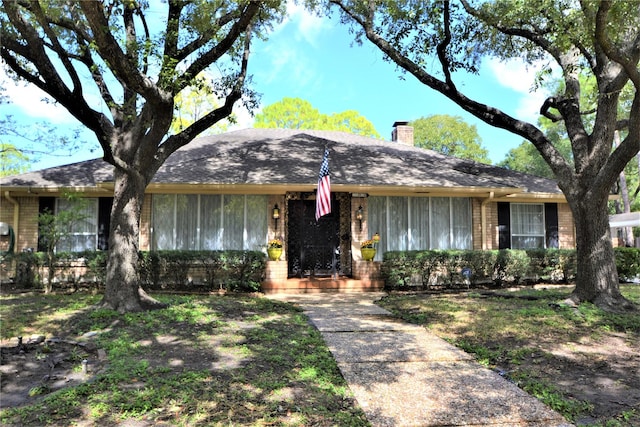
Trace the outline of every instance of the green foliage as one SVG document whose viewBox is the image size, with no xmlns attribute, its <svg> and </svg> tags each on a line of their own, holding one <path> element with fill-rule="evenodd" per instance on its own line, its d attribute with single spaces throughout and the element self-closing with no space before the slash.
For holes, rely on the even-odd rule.
<svg viewBox="0 0 640 427">
<path fill-rule="evenodd" d="M 38 214 L 38 223 L 39 245 L 45 249 L 48 273 L 45 283 L 45 291 L 48 292 L 52 291 L 53 282 L 56 272 L 58 253 L 58 246 L 64 239 L 70 235 L 72 227 L 87 218 L 88 215 L 86 211 L 87 201 L 75 193 L 66 193 L 63 198 L 57 200 L 64 205 L 54 213 L 47 210 Z"/>
<path fill-rule="evenodd" d="M 19 150 L 13 144 L 2 142 L 0 142 L 0 177 L 8 176 L 23 173 L 29 169 L 29 157 Z"/>
<path fill-rule="evenodd" d="M 153 251 L 140 253 L 141 265 L 141 282 L 150 289 L 189 289 L 195 286 L 204 290 L 222 289 L 236 291 L 255 291 L 259 289 L 266 266 L 266 259 L 264 253 L 257 251 L 246 251 L 229 250 L 225 251 Z"/>
<path fill-rule="evenodd" d="M 175 112 L 171 126 L 171 134 L 178 134 L 192 124 L 199 120 L 208 112 L 220 107 L 220 103 L 215 95 L 214 90 L 209 83 L 212 79 L 206 77 L 206 73 L 201 73 L 195 78 L 193 86 L 188 88 L 177 94 L 174 100 L 174 108 Z M 203 136 L 219 133 L 226 132 L 228 128 L 228 122 L 233 123 L 235 120 L 233 114 L 227 118 L 225 122 L 219 122 L 209 128 L 200 135 Z"/>
<path fill-rule="evenodd" d="M 482 146 L 482 140 L 478 133 L 475 125 L 468 125 L 460 116 L 440 115 L 432 115 L 427 117 L 423 117 L 410 122 L 414 129 L 414 145 L 420 147 L 433 150 L 449 156 L 468 159 L 487 164 L 491 164 L 488 154 L 488 150 Z"/>
<path fill-rule="evenodd" d="M 327 115 L 322 113 L 311 105 L 308 101 L 298 98 L 285 97 L 280 101 L 265 107 L 255 118 L 254 128 L 263 128 L 305 129 L 314 130 L 329 130 L 346 132 L 379 138 L 380 136 L 371 123 L 356 111 L 352 110 Z"/>
<path fill-rule="evenodd" d="M 585 401 L 580 401 L 563 395 L 556 387 L 549 383 L 532 378 L 525 374 L 514 375 L 511 379 L 521 388 L 528 393 L 537 398 L 552 409 L 560 413 L 569 420 L 575 420 L 576 416 L 580 414 L 587 413 L 592 409 L 592 405 Z"/>
<path fill-rule="evenodd" d="M 387 287 L 394 288 L 443 286 L 448 287 L 467 286 L 479 284 L 501 285 L 529 281 L 545 280 L 555 282 L 566 282 L 572 279 L 575 273 L 575 250 L 508 250 L 491 251 L 477 250 L 465 250 L 390 251 L 385 253 L 381 270 Z M 471 273 L 468 279 L 463 275 L 463 269 L 469 268 Z"/>
<path fill-rule="evenodd" d="M 508 151 L 504 159 L 496 165 L 509 169 L 542 177 L 553 179 L 555 178 L 554 174 L 547 163 L 544 160 L 534 145 L 527 141 L 523 141 L 519 146 Z M 568 139 L 562 139 L 559 143 L 555 144 L 556 148 L 561 152 L 564 158 L 571 159 L 571 147 Z"/>
<path fill-rule="evenodd" d="M 10 254 L 4 261 L 8 267 L 13 264 L 15 267 L 14 282 L 19 288 L 26 289 L 37 287 L 43 282 L 39 274 L 39 267 L 45 265 L 45 257 L 43 253 L 29 252 L 22 252 L 20 253 Z"/>
<path fill-rule="evenodd" d="M 387 287 L 391 288 L 422 287 L 426 288 L 436 286 L 454 287 L 463 285 L 490 284 L 501 285 L 514 283 L 543 281 L 553 283 L 569 283 L 575 279 L 577 262 L 575 249 L 540 249 L 518 250 L 507 249 L 490 251 L 482 250 L 465 250 L 390 251 L 385 253 L 381 269 Z M 614 249 L 617 268 L 621 281 L 637 280 L 640 276 L 640 249 L 619 247 Z M 468 283 L 461 271 L 468 267 L 472 272 Z"/>
<path fill-rule="evenodd" d="M 638 248 L 615 247 L 616 265 L 621 280 L 627 280 L 629 281 L 640 278 L 640 249 Z"/>
<path fill-rule="evenodd" d="M 499 250 L 496 260 L 495 272 L 496 280 L 501 283 L 506 282 L 513 282 L 517 285 L 520 281 L 520 279 L 528 275 L 530 271 L 530 259 L 526 251 L 522 250 Z"/>
</svg>

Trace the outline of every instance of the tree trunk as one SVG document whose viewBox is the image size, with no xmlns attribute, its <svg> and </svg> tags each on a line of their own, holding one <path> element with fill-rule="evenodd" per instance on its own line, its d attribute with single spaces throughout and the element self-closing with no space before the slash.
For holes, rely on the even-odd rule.
<svg viewBox="0 0 640 427">
<path fill-rule="evenodd" d="M 619 288 L 619 279 L 615 262 L 615 257 L 609 228 L 607 204 L 607 197 L 589 197 L 584 195 L 573 200 L 569 200 L 573 213 L 576 226 L 576 240 L 577 262 L 576 287 L 569 298 L 573 303 L 590 302 L 607 311 L 619 312 L 636 309 L 635 305 L 623 297 Z"/>
<path fill-rule="evenodd" d="M 122 312 L 134 312 L 167 307 L 159 302 L 148 296 L 140 286 L 138 263 L 139 263 L 139 227 L 146 184 L 142 177 L 115 167 L 114 172 L 115 183 L 113 204 L 111 215 L 110 231 L 105 294 L 99 306 Z"/>
</svg>

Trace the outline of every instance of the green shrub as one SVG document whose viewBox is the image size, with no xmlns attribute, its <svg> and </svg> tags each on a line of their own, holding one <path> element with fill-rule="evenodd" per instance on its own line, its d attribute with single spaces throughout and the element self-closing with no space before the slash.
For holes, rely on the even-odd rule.
<svg viewBox="0 0 640 427">
<path fill-rule="evenodd" d="M 45 258 L 43 253 L 33 252 L 22 252 L 11 255 L 15 264 L 15 268 L 14 283 L 20 288 L 38 288 L 42 286 L 42 278 L 40 277 L 39 270 L 45 263 Z"/>
<path fill-rule="evenodd" d="M 237 291 L 255 291 L 259 289 L 263 278 L 266 265 L 266 258 L 263 252 L 251 251 L 227 250 L 229 251 L 158 251 L 142 252 L 140 256 L 140 270 L 141 280 L 144 285 L 152 289 L 190 290 L 197 285 L 202 290 L 223 289 Z"/>
<path fill-rule="evenodd" d="M 629 281 L 640 278 L 640 249 L 638 248 L 619 247 L 614 249 L 616 261 L 616 265 L 620 280 Z"/>
<path fill-rule="evenodd" d="M 495 270 L 495 279 L 499 284 L 512 281 L 518 284 L 522 278 L 531 274 L 530 266 L 531 267 L 529 256 L 525 250 L 519 250 L 506 249 L 498 251 Z"/>
<path fill-rule="evenodd" d="M 381 272 L 387 288 L 392 289 L 427 287 L 434 285 L 449 287 L 494 283 L 500 285 L 543 280 L 557 282 L 567 282 L 575 278 L 576 264 L 575 250 L 542 249 L 528 250 L 436 250 L 414 251 L 392 251 L 384 253 Z M 464 276 L 465 269 L 469 269 L 469 278 Z M 624 262 L 631 263 L 629 254 Z"/>
</svg>

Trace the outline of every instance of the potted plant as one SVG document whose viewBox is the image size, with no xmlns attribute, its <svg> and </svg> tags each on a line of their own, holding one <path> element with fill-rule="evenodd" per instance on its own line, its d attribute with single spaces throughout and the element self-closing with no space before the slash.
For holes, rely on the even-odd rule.
<svg viewBox="0 0 640 427">
<path fill-rule="evenodd" d="M 366 240 L 361 243 L 361 251 L 362 259 L 366 261 L 372 261 L 376 254 L 376 247 L 380 240 L 380 236 L 377 232 L 372 239 Z"/>
<path fill-rule="evenodd" d="M 278 261 L 282 255 L 283 247 L 283 242 L 279 239 L 276 238 L 269 241 L 267 247 L 267 253 L 270 260 L 274 261 Z"/>
</svg>

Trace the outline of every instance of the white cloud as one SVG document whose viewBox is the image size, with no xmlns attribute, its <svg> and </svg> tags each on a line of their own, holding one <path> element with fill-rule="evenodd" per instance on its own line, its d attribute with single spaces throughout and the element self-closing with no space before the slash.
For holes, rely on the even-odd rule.
<svg viewBox="0 0 640 427">
<path fill-rule="evenodd" d="M 274 28 L 274 34 L 283 31 L 285 27 L 291 25 L 296 27 L 295 32 L 295 36 L 296 40 L 306 42 L 312 46 L 316 47 L 322 32 L 326 29 L 330 29 L 332 25 L 328 18 L 314 14 L 308 11 L 305 6 L 292 0 L 288 0 L 286 8 L 286 16 L 280 24 Z"/>
<path fill-rule="evenodd" d="M 549 92 L 543 88 L 536 88 L 534 86 L 537 73 L 549 65 L 545 62 L 537 62 L 533 64 L 527 64 L 520 60 L 501 61 L 497 59 L 489 59 L 485 64 L 493 75 L 497 83 L 516 92 L 519 96 L 517 106 L 514 111 L 515 116 L 520 119 L 532 122 L 536 122 L 539 117 L 539 110 L 545 99 L 549 96 Z"/>
<path fill-rule="evenodd" d="M 42 119 L 50 121 L 55 124 L 67 124 L 77 122 L 65 108 L 59 104 L 55 103 L 47 94 L 34 85 L 22 81 L 16 82 L 7 75 L 4 68 L 0 67 L 0 85 L 3 94 L 7 97 L 12 109 L 17 109 L 22 113 L 35 119 Z"/>
</svg>

